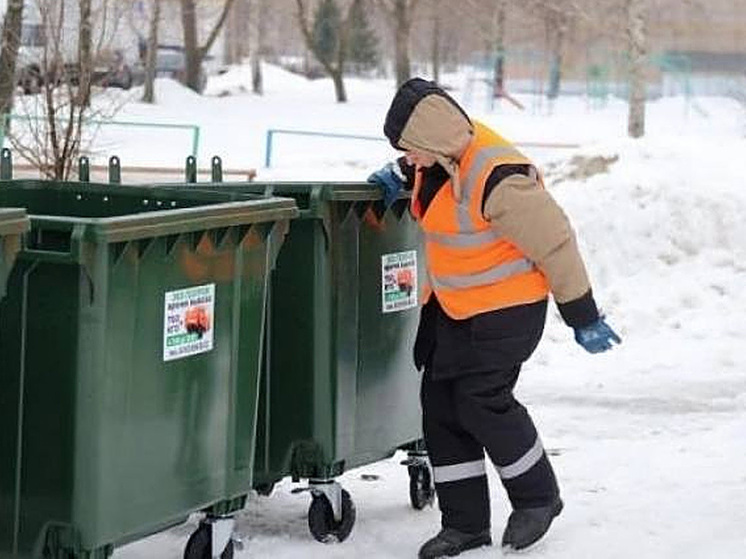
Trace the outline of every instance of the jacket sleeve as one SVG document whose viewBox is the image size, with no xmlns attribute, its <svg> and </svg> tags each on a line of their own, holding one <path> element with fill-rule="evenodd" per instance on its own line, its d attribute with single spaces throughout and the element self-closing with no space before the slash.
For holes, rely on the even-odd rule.
<svg viewBox="0 0 746 559">
<path fill-rule="evenodd" d="M 526 254 L 546 275 L 553 295 L 564 320 L 571 327 L 582 327 L 596 320 L 599 316 L 584 263 L 579 251 L 575 234 L 566 215 L 549 193 L 534 177 L 520 174 L 513 174 L 500 181 L 499 186 L 492 189 L 484 203 L 484 216 L 498 233 L 506 237 Z"/>
</svg>

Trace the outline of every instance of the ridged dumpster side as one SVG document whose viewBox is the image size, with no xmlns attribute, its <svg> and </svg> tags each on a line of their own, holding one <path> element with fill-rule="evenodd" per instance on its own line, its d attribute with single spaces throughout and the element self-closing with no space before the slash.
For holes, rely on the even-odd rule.
<svg viewBox="0 0 746 559">
<path fill-rule="evenodd" d="M 271 194 L 296 199 L 302 215 L 292 223 L 272 277 L 266 342 L 265 374 L 262 378 L 254 485 L 261 492 L 269 492 L 275 482 L 285 476 L 309 479 L 314 497 L 309 514 L 309 525 L 314 536 L 321 541 L 346 538 L 355 520 L 350 496 L 333 488 L 333 479 L 345 470 L 385 458 L 404 445 L 418 452 L 412 459 L 410 473 L 414 489 L 410 496 L 418 509 L 432 500 L 432 489 L 421 443 L 421 418 L 419 400 L 420 374 L 414 369 L 412 350 L 419 317 L 418 290 L 424 279 L 421 236 L 408 208 L 406 196 L 385 209 L 378 189 L 367 183 L 199 183 L 172 188 L 236 193 Z M 331 512 L 342 508 L 342 517 L 330 518 Z"/>
<path fill-rule="evenodd" d="M 418 440 L 421 435 L 419 400 L 419 375 L 413 365 L 411 353 L 418 320 L 417 289 L 423 279 L 420 236 L 403 199 L 385 211 L 377 193 L 370 185 L 341 184 L 311 185 L 274 185 L 273 193 L 296 198 L 305 211 L 292 225 L 273 275 L 268 346 L 268 388 L 262 399 L 257 442 L 259 446 L 255 474 L 257 483 L 272 483 L 287 474 L 297 478 L 326 479 L 340 475 L 344 470 L 382 459 L 401 446 Z M 395 289 L 402 297 L 399 305 L 385 303 L 384 267 L 397 258 L 402 260 L 402 269 L 413 272 L 408 293 Z M 285 409 L 296 410 L 292 417 L 286 417 Z M 283 350 L 291 340 L 293 352 Z"/>
<path fill-rule="evenodd" d="M 75 183 L 53 184 L 17 181 L 0 184 L 0 204 L 27 207 L 33 226 L 8 282 L 8 295 L 0 305 L 0 384 L 0 456 L 0 556 L 39 557 L 106 557 L 114 546 L 184 520 L 189 513 L 210 508 L 226 513 L 241 507 L 252 477 L 259 371 L 269 272 L 289 222 L 297 213 L 294 202 L 275 198 L 227 203 L 227 196 Z"/>
</svg>

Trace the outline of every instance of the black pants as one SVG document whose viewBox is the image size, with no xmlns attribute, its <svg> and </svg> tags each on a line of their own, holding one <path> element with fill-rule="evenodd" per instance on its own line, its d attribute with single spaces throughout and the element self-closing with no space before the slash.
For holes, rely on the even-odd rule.
<svg viewBox="0 0 746 559">
<path fill-rule="evenodd" d="M 443 526 L 467 532 L 478 532 L 490 527 L 490 507 L 484 455 L 486 451 L 497 470 L 514 509 L 531 508 L 550 504 L 557 498 L 559 491 L 554 474 L 535 427 L 526 409 L 514 397 L 513 392 L 522 363 L 498 364 L 492 371 L 432 378 L 432 354 L 425 368 L 421 389 L 424 436 L 432 466 Z"/>
</svg>

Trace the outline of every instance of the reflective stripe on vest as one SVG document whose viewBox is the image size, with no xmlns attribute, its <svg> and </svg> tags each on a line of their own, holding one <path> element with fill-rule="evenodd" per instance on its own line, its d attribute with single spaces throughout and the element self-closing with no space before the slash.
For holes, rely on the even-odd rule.
<svg viewBox="0 0 746 559">
<path fill-rule="evenodd" d="M 487 147 L 478 151 L 475 155 L 465 179 L 462 183 L 462 200 L 457 209 L 459 226 L 462 232 L 470 232 L 475 230 L 473 222 L 470 213 L 470 209 L 474 193 L 477 189 L 477 180 L 481 174 L 485 164 L 494 159 L 500 157 L 523 157 L 513 146 L 500 146 L 498 147 Z"/>
<path fill-rule="evenodd" d="M 496 266 L 488 270 L 483 272 L 465 275 L 439 276 L 431 277 L 431 286 L 435 289 L 458 289 L 476 287 L 493 283 L 514 275 L 524 273 L 534 269 L 534 263 L 527 259 L 520 259 Z"/>
<path fill-rule="evenodd" d="M 440 233 L 425 233 L 425 241 L 431 242 L 453 247 L 464 248 L 478 247 L 486 243 L 493 242 L 501 239 L 500 235 L 492 229 L 475 233 L 454 233 L 450 234 Z"/>
<path fill-rule="evenodd" d="M 421 173 L 416 173 L 413 195 L 412 212 L 420 222 L 425 235 L 428 284 L 423 286 L 424 301 L 434 291 L 446 313 L 456 320 L 504 307 L 538 301 L 546 297 L 549 291 L 546 278 L 518 247 L 495 231 L 481 213 L 486 179 L 497 166 L 505 164 L 531 164 L 531 162 L 509 143 L 481 124 L 475 122 L 475 137 L 461 159 L 461 201 L 455 201 L 450 180 L 433 197 L 423 215 L 419 202 L 419 196 L 422 183 Z"/>
</svg>

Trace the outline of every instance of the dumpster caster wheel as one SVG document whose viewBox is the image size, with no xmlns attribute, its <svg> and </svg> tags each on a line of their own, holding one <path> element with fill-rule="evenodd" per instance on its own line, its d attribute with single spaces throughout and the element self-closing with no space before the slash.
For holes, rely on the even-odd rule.
<svg viewBox="0 0 746 559">
<path fill-rule="evenodd" d="M 428 505 L 432 506 L 434 501 L 435 493 L 431 474 L 427 465 L 417 465 L 408 467 L 410 477 L 409 494 L 412 507 L 417 510 L 421 510 Z"/>
<path fill-rule="evenodd" d="M 187 543 L 184 554 L 184 559 L 212 559 L 212 528 L 207 524 L 202 524 L 190 537 Z M 232 538 L 227 544 L 220 556 L 220 559 L 233 559 L 234 555 L 234 544 Z"/>
<path fill-rule="evenodd" d="M 275 484 L 274 482 L 267 482 L 265 483 L 261 483 L 254 486 L 255 491 L 262 496 L 270 496 L 274 490 Z"/>
<path fill-rule="evenodd" d="M 311 533 L 316 540 L 322 543 L 342 542 L 347 539 L 351 532 L 356 519 L 356 511 L 352 500 L 347 490 L 341 490 L 341 517 L 339 521 L 335 520 L 332 506 L 325 494 L 314 494 L 308 513 L 308 524 Z"/>
</svg>

